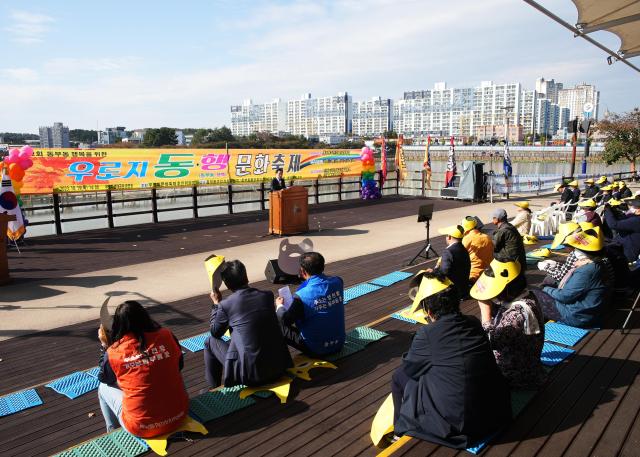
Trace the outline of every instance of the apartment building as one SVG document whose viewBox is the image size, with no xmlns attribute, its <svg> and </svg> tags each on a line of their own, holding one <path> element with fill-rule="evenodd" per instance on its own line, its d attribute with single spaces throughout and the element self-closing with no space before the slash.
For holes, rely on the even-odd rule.
<svg viewBox="0 0 640 457">
<path fill-rule="evenodd" d="M 384 99 L 378 96 L 365 101 L 353 102 L 352 129 L 352 133 L 357 136 L 368 137 L 378 136 L 384 132 L 392 129 L 392 99 Z"/>
<path fill-rule="evenodd" d="M 286 105 L 281 99 L 277 98 L 270 102 L 261 104 L 254 104 L 251 99 L 245 100 L 241 105 L 231 105 L 231 129 L 233 134 L 237 136 L 247 136 L 253 133 L 260 132 L 269 132 L 275 134 L 286 131 Z"/>
</svg>

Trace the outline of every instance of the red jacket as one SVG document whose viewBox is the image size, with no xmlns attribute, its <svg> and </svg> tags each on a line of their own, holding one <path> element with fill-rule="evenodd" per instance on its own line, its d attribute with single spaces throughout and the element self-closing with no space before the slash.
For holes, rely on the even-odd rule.
<svg viewBox="0 0 640 457">
<path fill-rule="evenodd" d="M 123 426 L 131 433 L 144 439 L 172 432 L 181 424 L 189 409 L 189 401 L 181 375 L 179 365 L 181 349 L 169 329 L 161 328 L 157 331 L 145 333 L 146 352 L 141 354 L 138 350 L 138 342 L 132 334 L 128 334 L 107 349 L 108 361 L 116 376 L 118 385 L 123 392 L 122 415 Z"/>
</svg>

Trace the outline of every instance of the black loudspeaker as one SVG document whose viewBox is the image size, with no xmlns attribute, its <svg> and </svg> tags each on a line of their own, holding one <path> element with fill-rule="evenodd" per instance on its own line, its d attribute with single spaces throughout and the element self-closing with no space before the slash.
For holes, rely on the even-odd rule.
<svg viewBox="0 0 640 457">
<path fill-rule="evenodd" d="M 273 284 L 294 284 L 300 282 L 298 276 L 288 274 L 282 271 L 279 267 L 276 259 L 268 260 L 265 270 L 265 276 L 268 281 Z"/>
<path fill-rule="evenodd" d="M 473 166 L 475 167 L 474 194 L 474 201 L 483 201 L 486 199 L 486 195 L 484 191 L 484 163 L 480 162 L 474 162 Z"/>
</svg>

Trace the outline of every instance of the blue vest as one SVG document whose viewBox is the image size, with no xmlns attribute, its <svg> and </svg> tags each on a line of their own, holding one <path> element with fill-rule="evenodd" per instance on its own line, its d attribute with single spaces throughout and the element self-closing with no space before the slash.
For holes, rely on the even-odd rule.
<svg viewBox="0 0 640 457">
<path fill-rule="evenodd" d="M 338 352 L 343 346 L 345 339 L 345 320 L 343 296 L 343 280 L 338 277 L 331 277 L 321 274 L 313 276 L 301 284 L 296 294 L 304 304 L 304 319 L 296 321 L 296 325 L 299 330 L 306 346 L 315 354 L 320 355 Z"/>
</svg>

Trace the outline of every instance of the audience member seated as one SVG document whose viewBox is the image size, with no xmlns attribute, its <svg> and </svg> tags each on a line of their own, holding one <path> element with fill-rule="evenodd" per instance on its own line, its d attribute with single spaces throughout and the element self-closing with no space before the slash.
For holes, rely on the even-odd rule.
<svg viewBox="0 0 640 457">
<path fill-rule="evenodd" d="M 338 352 L 342 349 L 345 339 L 345 318 L 343 296 L 343 282 L 341 278 L 324 275 L 325 260 L 322 255 L 316 252 L 308 252 L 300 255 L 300 275 L 304 280 L 295 294 L 292 303 L 288 309 L 284 306 L 284 300 L 281 296 L 276 300 L 277 314 L 280 320 L 284 337 L 288 344 L 311 356 L 321 356 Z"/>
<path fill-rule="evenodd" d="M 169 433 L 177 429 L 186 417 L 189 410 L 189 401 L 180 372 L 183 366 L 182 352 L 178 342 L 170 331 L 153 321 L 141 304 L 135 301 L 126 301 L 117 307 L 110 330 L 101 326 L 98 334 L 103 351 L 100 363 L 98 396 L 101 410 L 105 420 L 107 431 L 113 431 L 119 422 L 128 432 L 142 438 L 149 438 Z"/>
<path fill-rule="evenodd" d="M 616 232 L 613 241 L 622 245 L 626 257 L 629 262 L 636 262 L 640 253 L 640 198 L 636 198 L 628 201 L 629 210 L 626 215 L 615 212 L 610 206 L 606 206 L 603 214 L 607 226 L 611 229 Z"/>
<path fill-rule="evenodd" d="M 477 300 L 480 308 L 482 325 L 488 335 L 498 366 L 509 383 L 511 388 L 520 389 L 537 389 L 545 380 L 545 373 L 540 359 L 544 340 L 544 322 L 542 310 L 532 292 L 514 282 L 520 271 L 520 266 L 516 261 L 502 262 L 494 260 L 491 265 L 482 275 L 471 290 L 471 296 Z"/>
<path fill-rule="evenodd" d="M 623 181 L 619 181 L 619 188 L 620 198 L 622 199 L 626 199 L 632 197 L 633 195 L 631 191 L 626 185 L 627 184 Z"/>
<path fill-rule="evenodd" d="M 573 267 L 563 278 L 557 287 L 544 286 L 542 290 L 532 289 L 542 307 L 545 318 L 566 323 L 572 326 L 588 328 L 600 326 L 604 315 L 608 289 L 613 286 L 601 256 L 604 245 L 600 226 L 573 233 L 566 238 L 565 243 L 575 248 L 576 261 Z"/>
<path fill-rule="evenodd" d="M 420 298 L 426 315 L 432 323 L 419 327 L 409 350 L 403 357 L 401 365 L 393 374 L 391 387 L 394 406 L 394 434 L 406 435 L 459 449 L 467 448 L 492 435 L 507 425 L 511 418 L 510 392 L 506 381 L 497 366 L 486 335 L 479 321 L 474 317 L 462 314 L 459 309 L 459 299 L 456 287 L 441 274 L 435 272 L 424 276 L 422 281 L 429 281 L 428 287 L 420 287 L 423 294 Z"/>
<path fill-rule="evenodd" d="M 574 218 L 576 222 L 587 222 L 591 223 L 595 226 L 602 226 L 602 221 L 599 215 L 595 211 L 597 205 L 595 200 L 591 199 L 584 200 L 578 203 L 578 205 L 582 210 L 581 215 Z"/>
<path fill-rule="evenodd" d="M 573 267 L 577 259 L 574 250 L 567 257 L 564 262 L 558 262 L 549 259 L 538 262 L 538 269 L 547 273 L 547 275 L 543 281 L 542 285 L 556 286 Z M 569 235 L 582 229 L 580 224 L 574 221 L 570 221 L 560 225 L 551 245 L 551 249 L 555 249 L 561 245 Z M 585 228 L 590 228 L 594 225 L 587 223 L 582 223 Z"/>
<path fill-rule="evenodd" d="M 513 261 L 518 261 L 521 267 L 521 270 L 517 280 L 522 287 L 526 287 L 526 280 L 525 276 L 526 264 L 526 254 L 522 237 L 515 227 L 507 221 L 507 212 L 503 209 L 496 209 L 493 214 L 493 222 L 497 227 L 493 234 L 494 252 L 494 258 L 502 262 Z"/>
<path fill-rule="evenodd" d="M 607 185 L 605 186 L 601 186 L 600 189 L 600 194 L 596 196 L 595 200 L 596 200 L 597 203 L 602 204 L 608 203 L 613 197 L 612 193 L 612 189 L 613 189 L 612 185 Z"/>
<path fill-rule="evenodd" d="M 582 195 L 583 198 L 588 199 L 594 198 L 598 193 L 600 189 L 599 188 L 594 182 L 595 181 L 591 178 L 588 179 L 584 181 L 585 185 L 585 189 Z"/>
<path fill-rule="evenodd" d="M 273 192 L 282 190 L 286 188 L 285 180 L 283 178 L 283 172 L 282 168 L 278 168 L 276 171 L 276 177 L 273 178 L 271 184 L 271 191 Z"/>
<path fill-rule="evenodd" d="M 572 215 L 576 211 L 578 202 L 580 198 L 581 192 L 579 186 L 578 180 L 572 180 L 568 185 L 569 190 L 570 188 L 571 194 L 569 201 L 570 205 L 568 206 L 567 211 L 568 215 Z"/>
<path fill-rule="evenodd" d="M 519 207 L 516 215 L 511 223 L 518 231 L 522 236 L 529 234 L 531 226 L 532 213 L 529 207 L 529 202 L 518 202 L 514 205 Z"/>
<path fill-rule="evenodd" d="M 274 308 L 274 297 L 272 292 L 259 290 L 249 286 L 246 269 L 241 261 L 227 261 L 221 268 L 220 276 L 225 285 L 232 293 L 223 300 L 217 288 L 210 294 L 214 305 L 211 314 L 211 335 L 205 342 L 204 354 L 205 370 L 205 377 L 210 387 L 218 387 L 221 383 L 226 386 L 243 385 L 256 386 L 272 382 L 281 377 L 292 364 L 288 348 L 284 340 Z M 226 331 L 230 330 L 230 341 L 221 340 Z"/>
<path fill-rule="evenodd" d="M 439 229 L 439 233 L 446 235 L 446 239 L 447 247 L 443 250 L 440 258 L 436 266 L 433 270 L 427 268 L 426 272 L 437 271 L 444 275 L 452 281 L 457 289 L 460 297 L 464 298 L 468 296 L 469 286 L 469 279 L 471 267 L 470 255 L 461 242 L 464 235 L 464 228 L 459 225 Z"/>
<path fill-rule="evenodd" d="M 469 277 L 469 282 L 471 286 L 489 265 L 493 259 L 493 250 L 494 252 L 493 242 L 490 236 L 481 232 L 477 227 L 477 222 L 474 217 L 468 216 L 461 223 L 465 231 L 465 235 L 462 239 L 462 243 L 469 254 L 471 266 Z"/>
</svg>

